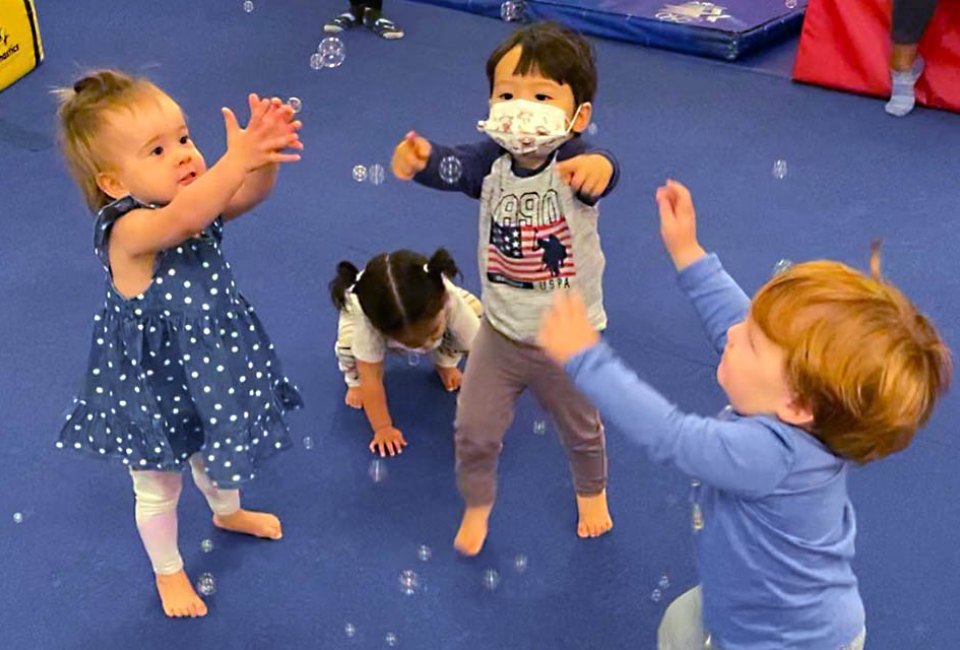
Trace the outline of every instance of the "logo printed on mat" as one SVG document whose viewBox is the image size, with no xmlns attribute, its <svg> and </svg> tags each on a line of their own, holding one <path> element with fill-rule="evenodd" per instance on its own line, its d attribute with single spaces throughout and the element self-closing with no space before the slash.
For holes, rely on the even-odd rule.
<svg viewBox="0 0 960 650">
<path fill-rule="evenodd" d="M 709 2 L 692 1 L 681 4 L 667 4 L 657 12 L 656 18 L 662 21 L 680 23 L 703 22 L 715 23 L 722 19 L 733 17 L 726 12 L 726 7 Z"/>
</svg>

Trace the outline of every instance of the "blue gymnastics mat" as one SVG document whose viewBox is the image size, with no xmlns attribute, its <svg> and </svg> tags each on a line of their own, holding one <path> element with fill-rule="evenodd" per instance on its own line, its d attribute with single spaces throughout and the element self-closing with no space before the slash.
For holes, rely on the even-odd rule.
<svg viewBox="0 0 960 650">
<path fill-rule="evenodd" d="M 800 30 L 807 0 L 728 0 L 722 3 L 676 0 L 672 3 L 660 0 L 528 0 L 514 3 L 522 21 L 555 20 L 586 34 L 718 59 L 735 60 L 744 55 L 767 47 Z M 501 18 L 502 1 L 498 0 L 412 0 L 492 17 Z"/>
</svg>

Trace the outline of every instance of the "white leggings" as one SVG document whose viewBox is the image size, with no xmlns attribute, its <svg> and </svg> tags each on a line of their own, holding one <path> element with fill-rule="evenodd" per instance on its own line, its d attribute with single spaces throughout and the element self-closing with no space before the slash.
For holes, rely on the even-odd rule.
<svg viewBox="0 0 960 650">
<path fill-rule="evenodd" d="M 178 549 L 177 536 L 177 516 L 176 509 L 182 488 L 182 474 L 178 471 L 131 470 L 136 501 L 135 517 L 138 530 L 155 573 L 167 575 L 179 572 L 184 566 Z M 197 453 L 189 458 L 194 482 L 203 494 L 212 512 L 217 515 L 228 515 L 240 510 L 239 489 L 226 490 L 218 489 L 206 475 L 201 455 Z"/>
</svg>

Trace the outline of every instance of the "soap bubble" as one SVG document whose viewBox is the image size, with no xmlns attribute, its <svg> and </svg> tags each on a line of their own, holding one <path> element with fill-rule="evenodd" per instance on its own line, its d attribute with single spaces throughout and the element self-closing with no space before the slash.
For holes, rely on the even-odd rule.
<svg viewBox="0 0 960 650">
<path fill-rule="evenodd" d="M 694 503 L 692 513 L 692 527 L 695 532 L 698 532 L 702 531 L 705 525 L 702 512 L 699 503 Z"/>
<path fill-rule="evenodd" d="M 500 577 L 497 571 L 492 569 L 489 569 L 483 572 L 482 583 L 485 588 L 490 591 L 494 591 L 499 585 L 500 581 Z"/>
<path fill-rule="evenodd" d="M 313 53 L 310 57 L 310 67 L 314 70 L 321 70 L 324 66 L 323 56 L 318 53 Z"/>
<path fill-rule="evenodd" d="M 203 552 L 208 553 L 212 552 L 214 549 L 214 544 L 212 540 L 208 539 L 203 539 L 200 545 Z"/>
<path fill-rule="evenodd" d="M 367 168 L 363 165 L 358 164 L 353 167 L 352 172 L 353 179 L 358 182 L 362 182 L 366 180 L 368 173 Z"/>
<path fill-rule="evenodd" d="M 314 445 L 313 439 L 309 436 L 305 436 L 302 441 L 304 449 L 309 450 L 313 449 Z"/>
<path fill-rule="evenodd" d="M 522 2 L 514 2 L 509 0 L 501 3 L 501 18 L 507 22 L 519 21 L 522 16 L 522 11 L 523 9 Z"/>
<path fill-rule="evenodd" d="M 290 97 L 287 102 L 290 107 L 294 113 L 299 113 L 302 108 L 302 102 L 300 98 L 296 97 Z"/>
<path fill-rule="evenodd" d="M 522 554 L 518 554 L 514 559 L 514 567 L 517 573 L 523 574 L 527 570 L 528 566 L 528 557 Z"/>
<path fill-rule="evenodd" d="M 787 164 L 785 160 L 777 160 L 773 166 L 773 174 L 776 179 L 781 180 L 787 175 Z"/>
<path fill-rule="evenodd" d="M 598 131 L 598 127 L 597 127 L 596 123 L 591 122 L 587 127 L 586 130 L 589 135 L 596 135 Z"/>
<path fill-rule="evenodd" d="M 785 0 L 785 6 L 788 8 L 792 9 L 797 7 L 797 0 Z"/>
<path fill-rule="evenodd" d="M 19 512 L 15 512 L 13 515 L 13 519 L 14 523 L 19 524 L 23 522 L 24 518 L 23 514 Z"/>
<path fill-rule="evenodd" d="M 345 635 L 349 638 L 353 638 L 356 634 L 357 631 L 355 626 L 351 623 L 347 622 L 344 627 L 344 631 Z"/>
<path fill-rule="evenodd" d="M 440 178 L 446 183 L 452 185 L 456 184 L 460 179 L 462 175 L 462 165 L 459 159 L 451 154 L 442 158 L 439 167 Z"/>
<path fill-rule="evenodd" d="M 253 12 L 255 7 L 254 6 L 254 2 L 251 0 L 245 0 L 242 6 L 244 12 L 249 13 Z"/>
<path fill-rule="evenodd" d="M 537 435 L 544 435 L 546 431 L 546 422 L 542 420 L 536 420 L 533 425 L 533 433 Z"/>
<path fill-rule="evenodd" d="M 203 596 L 210 596 L 216 592 L 216 583 L 213 575 L 209 573 L 204 573 L 199 576 L 196 585 L 196 590 Z"/>
<path fill-rule="evenodd" d="M 405 570 L 401 572 L 399 579 L 400 588 L 403 593 L 407 595 L 414 595 L 419 588 L 420 584 L 418 575 L 413 570 Z"/>
<path fill-rule="evenodd" d="M 793 266 L 793 262 L 788 259 L 779 259 L 774 266 L 772 274 L 774 276 L 778 275 L 786 271 Z"/>
<path fill-rule="evenodd" d="M 322 59 L 324 67 L 334 68 L 339 66 L 345 61 L 345 50 L 343 42 L 338 38 L 334 36 L 323 38 L 318 47 L 318 52 Z"/>
<path fill-rule="evenodd" d="M 397 635 L 389 631 L 384 638 L 385 644 L 390 647 L 396 647 L 398 643 L 398 639 Z"/>
<path fill-rule="evenodd" d="M 380 483 L 386 479 L 387 475 L 387 470 L 386 463 L 379 459 L 375 459 L 370 464 L 368 471 L 369 476 L 374 483 Z"/>
<path fill-rule="evenodd" d="M 670 581 L 668 575 L 662 575 L 658 582 L 658 587 L 662 590 L 667 590 L 670 586 Z"/>
<path fill-rule="evenodd" d="M 384 182 L 385 178 L 385 171 L 382 165 L 378 164 L 372 164 L 368 170 L 368 178 L 371 183 L 378 186 Z"/>
<path fill-rule="evenodd" d="M 407 358 L 407 362 L 410 367 L 415 367 L 419 365 L 420 361 L 420 354 L 410 353 Z"/>
<path fill-rule="evenodd" d="M 426 562 L 430 560 L 432 556 L 431 548 L 425 545 L 421 545 L 418 549 L 418 557 L 421 561 Z"/>
<path fill-rule="evenodd" d="M 662 600 L 662 593 L 660 589 L 654 589 L 651 594 L 650 597 L 653 602 L 658 603 Z"/>
</svg>

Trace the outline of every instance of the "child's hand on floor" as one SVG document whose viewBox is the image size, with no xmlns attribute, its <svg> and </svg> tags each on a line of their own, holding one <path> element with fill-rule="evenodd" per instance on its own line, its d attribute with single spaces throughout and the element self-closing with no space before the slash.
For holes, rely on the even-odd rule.
<svg viewBox="0 0 960 650">
<path fill-rule="evenodd" d="M 380 428 L 376 432 L 368 448 L 374 453 L 379 453 L 383 458 L 387 453 L 391 456 L 402 453 L 402 447 L 407 445 L 402 432 L 391 426 Z"/>
<path fill-rule="evenodd" d="M 558 292 L 553 303 L 544 316 L 537 337 L 537 342 L 553 360 L 562 365 L 581 352 L 599 343 L 600 336 L 588 320 L 585 305 L 577 293 Z"/>
<path fill-rule="evenodd" d="M 571 187 L 576 193 L 592 197 L 600 197 L 608 186 L 614 172 L 613 165 L 606 156 L 599 154 L 582 154 L 558 163 L 557 170 L 563 182 Z"/>
<path fill-rule="evenodd" d="M 437 366 L 436 369 L 444 387 L 449 392 L 457 391 L 460 387 L 462 382 L 462 372 L 456 367 L 447 367 Z"/>
<path fill-rule="evenodd" d="M 679 182 L 669 180 L 655 192 L 659 210 L 661 226 L 661 236 L 677 270 L 681 271 L 707 254 L 697 241 L 695 211 L 689 190 Z"/>
<path fill-rule="evenodd" d="M 426 167 L 432 148 L 431 143 L 411 130 L 396 147 L 391 163 L 391 168 L 395 176 L 402 180 L 411 180 L 415 175 Z"/>
</svg>

